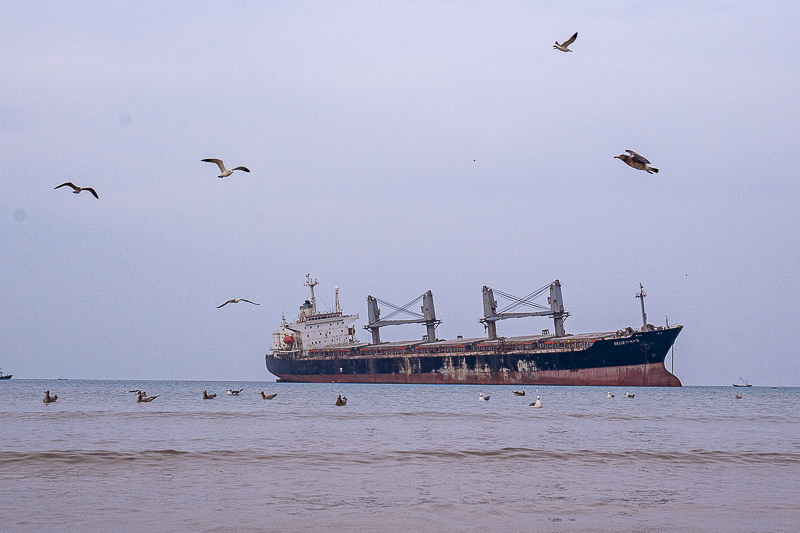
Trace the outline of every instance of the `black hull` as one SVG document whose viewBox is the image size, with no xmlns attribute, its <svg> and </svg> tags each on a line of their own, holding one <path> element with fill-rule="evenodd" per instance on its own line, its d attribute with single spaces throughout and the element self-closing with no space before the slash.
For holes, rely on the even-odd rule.
<svg viewBox="0 0 800 533">
<path fill-rule="evenodd" d="M 270 355 L 265 356 L 267 369 L 281 381 L 313 382 L 468 384 L 592 385 L 603 386 L 681 386 L 680 380 L 664 368 L 664 361 L 682 326 L 666 329 L 634 333 L 626 337 L 597 340 L 587 348 L 576 350 L 565 349 L 522 351 L 485 350 L 462 353 L 414 353 L 384 357 L 352 355 L 293 359 Z"/>
</svg>

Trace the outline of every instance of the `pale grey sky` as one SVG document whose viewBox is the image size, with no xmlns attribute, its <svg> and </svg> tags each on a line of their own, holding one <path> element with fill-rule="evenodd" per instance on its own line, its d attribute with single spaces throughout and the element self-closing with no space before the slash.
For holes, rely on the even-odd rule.
<svg viewBox="0 0 800 533">
<path fill-rule="evenodd" d="M 282 314 L 293 319 L 307 293 L 305 273 L 319 279 L 318 293 L 330 308 L 337 284 L 345 312 L 360 313 L 359 337 L 365 341 L 366 295 L 402 304 L 432 289 L 442 338 L 482 335 L 480 290 L 484 284 L 522 296 L 558 277 L 563 285 L 568 332 L 601 331 L 640 325 L 637 285 L 645 284 L 649 321 L 685 324 L 675 348 L 675 372 L 685 384 L 729 384 L 744 377 L 756 385 L 800 385 L 800 283 L 796 274 L 800 220 L 795 210 L 800 190 L 793 160 L 799 141 L 800 5 L 795 2 L 520 2 L 4 2 L 0 8 L 0 351 L 0 367 L 21 378 L 196 379 L 269 379 L 263 360 Z M 646 156 L 661 173 L 648 176 L 612 158 L 629 148 Z M 501 323 L 500 334 L 522 334 L 553 326 L 547 318 Z M 216 167 L 200 160 L 211 156 L 252 170 L 218 180 Z M 381 332 L 385 339 L 417 338 L 424 328 L 410 326 Z M 101 199 L 52 187 L 67 181 L 97 189 Z M 551 48 L 578 31 L 572 54 Z M 215 306 L 237 296 L 262 305 Z"/>
</svg>

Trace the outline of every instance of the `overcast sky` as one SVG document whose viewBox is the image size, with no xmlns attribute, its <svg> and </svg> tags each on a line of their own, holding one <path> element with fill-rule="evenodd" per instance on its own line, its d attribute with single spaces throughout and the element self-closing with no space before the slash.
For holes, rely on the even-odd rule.
<svg viewBox="0 0 800 533">
<path fill-rule="evenodd" d="M 729 385 L 742 377 L 757 385 L 800 385 L 799 176 L 796 160 L 800 137 L 800 3 L 787 2 L 64 2 L 6 1 L 0 9 L 0 368 L 21 378 L 174 379 L 271 380 L 263 362 L 283 313 L 292 320 L 309 290 L 303 286 L 307 272 L 318 279 L 319 308 L 332 307 L 337 284 L 344 312 L 359 313 L 358 336 L 364 341 L 367 294 L 401 305 L 431 289 L 443 338 L 483 336 L 481 286 L 522 296 L 557 278 L 562 282 L 570 334 L 642 325 L 637 290 L 644 283 L 649 322 L 685 325 L 675 347 L 675 374 L 687 385 Z M 500 335 L 536 333 L 553 322 L 542 318 L 499 322 Z M 627 148 L 639 152 L 661 170 L 653 176 L 629 167 L 614 157 Z M 423 325 L 383 329 L 383 340 L 419 338 Z M 210 156 L 251 169 L 221 180 Z M 96 188 L 100 199 L 53 187 L 65 181 Z M 552 48 L 578 31 L 570 54 Z M 235 296 L 262 304 L 216 306 Z"/>
</svg>

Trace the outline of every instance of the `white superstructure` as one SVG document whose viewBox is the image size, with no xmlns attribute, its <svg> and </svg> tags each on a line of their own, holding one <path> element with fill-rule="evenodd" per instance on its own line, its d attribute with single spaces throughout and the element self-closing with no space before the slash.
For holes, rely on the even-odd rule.
<svg viewBox="0 0 800 533">
<path fill-rule="evenodd" d="M 289 323 L 284 316 L 280 327 L 273 335 L 273 351 L 306 353 L 310 350 L 320 349 L 335 345 L 360 344 L 355 338 L 355 328 L 349 326 L 359 318 L 359 314 L 349 315 L 344 315 L 339 307 L 338 287 L 335 288 L 335 310 L 331 312 L 317 313 L 314 286 L 319 283 L 307 275 L 306 286 L 311 288 L 311 299 L 305 301 L 300 307 L 298 321 Z"/>
</svg>

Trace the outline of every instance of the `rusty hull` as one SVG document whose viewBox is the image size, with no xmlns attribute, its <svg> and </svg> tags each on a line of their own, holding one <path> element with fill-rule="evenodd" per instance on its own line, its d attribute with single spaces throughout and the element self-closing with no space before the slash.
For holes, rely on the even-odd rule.
<svg viewBox="0 0 800 533">
<path fill-rule="evenodd" d="M 266 355 L 266 368 L 281 381 L 328 383 L 467 384 L 557 385 L 600 386 L 681 386 L 680 380 L 666 369 L 664 361 L 682 326 L 648 331 L 633 332 L 625 336 L 610 335 L 591 340 L 578 337 L 560 338 L 557 345 L 551 340 L 536 344 L 515 343 L 513 338 L 502 345 L 480 341 L 450 348 L 463 351 L 455 353 L 443 353 L 441 343 L 404 346 L 400 343 L 383 345 L 371 345 L 346 351 L 332 351 L 309 357 L 282 357 L 278 354 Z"/>
<path fill-rule="evenodd" d="M 682 387 L 680 380 L 666 369 L 663 363 L 571 370 L 550 370 L 518 372 L 514 371 L 502 372 L 474 373 L 458 375 L 439 373 L 353 374 L 294 375 L 282 374 L 277 381 L 284 382 L 338 383 L 424 384 L 471 384 L 494 385 L 550 385 L 573 386 L 629 386 Z"/>
</svg>

